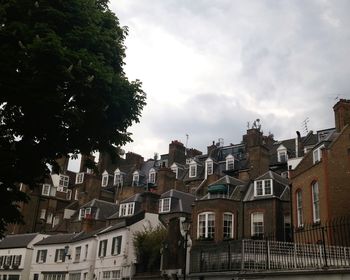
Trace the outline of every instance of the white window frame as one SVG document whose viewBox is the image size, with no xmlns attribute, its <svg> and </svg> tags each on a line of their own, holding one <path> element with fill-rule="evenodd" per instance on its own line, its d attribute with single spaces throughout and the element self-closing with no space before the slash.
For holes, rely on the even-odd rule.
<svg viewBox="0 0 350 280">
<path fill-rule="evenodd" d="M 82 220 L 84 217 L 85 219 L 85 208 L 81 208 L 79 211 L 79 218 L 77 219 Z"/>
<path fill-rule="evenodd" d="M 312 200 L 313 218 L 313 222 L 315 223 L 319 223 L 320 221 L 320 203 L 319 188 L 319 184 L 316 180 L 315 182 L 313 182 L 311 187 L 312 189 Z"/>
<path fill-rule="evenodd" d="M 105 257 L 107 254 L 108 239 L 104 239 L 99 241 L 98 256 L 101 258 Z"/>
<path fill-rule="evenodd" d="M 264 196 L 269 196 L 273 194 L 273 180 L 271 179 L 266 179 L 262 180 L 258 180 L 254 181 L 254 195 L 255 197 Z M 270 193 L 268 193 L 266 192 L 267 182 L 271 183 L 270 184 Z M 260 187 L 261 185 L 261 194 L 259 191 L 258 187 Z"/>
<path fill-rule="evenodd" d="M 67 200 L 71 200 L 72 196 L 72 190 L 70 189 L 68 189 L 66 194 L 66 198 Z"/>
<path fill-rule="evenodd" d="M 156 172 L 154 168 L 151 168 L 149 172 L 149 176 L 148 181 L 150 183 L 155 184 L 156 180 Z"/>
<path fill-rule="evenodd" d="M 57 225 L 59 224 L 59 216 L 55 216 L 53 217 L 52 228 L 53 228 Z"/>
<path fill-rule="evenodd" d="M 170 212 L 171 208 L 171 198 L 164 198 L 159 200 L 159 213 L 163 213 Z"/>
<path fill-rule="evenodd" d="M 80 262 L 81 254 L 81 246 L 79 246 L 75 247 L 75 249 L 74 262 Z"/>
<path fill-rule="evenodd" d="M 118 236 L 113 237 L 112 242 L 111 255 L 119 255 L 121 252 L 122 240 L 122 238 L 123 240 L 122 235 L 118 235 Z"/>
<path fill-rule="evenodd" d="M 87 260 L 88 254 L 89 245 L 87 244 L 85 244 L 84 259 L 83 258 L 84 261 Z"/>
<path fill-rule="evenodd" d="M 109 175 L 107 171 L 106 171 L 104 172 L 103 172 L 102 176 L 101 185 L 102 187 L 106 187 L 108 184 Z"/>
<path fill-rule="evenodd" d="M 171 166 L 172 173 L 173 171 L 175 174 L 175 179 L 178 179 L 178 172 L 179 168 L 178 167 L 174 162 Z"/>
<path fill-rule="evenodd" d="M 209 158 L 208 158 L 205 163 L 205 170 L 206 178 L 208 175 L 212 175 L 213 173 L 213 160 Z"/>
<path fill-rule="evenodd" d="M 56 249 L 55 256 L 55 262 L 63 262 L 65 257 L 65 249 Z"/>
<path fill-rule="evenodd" d="M 223 235 L 224 239 L 232 239 L 234 236 L 234 214 L 230 212 L 224 212 L 223 215 Z M 229 224 L 225 225 L 225 223 L 226 222 Z"/>
<path fill-rule="evenodd" d="M 50 212 L 47 216 L 46 223 L 48 224 L 52 224 L 53 220 L 53 214 L 51 213 Z"/>
<path fill-rule="evenodd" d="M 78 196 L 79 194 L 78 189 L 75 189 L 75 191 L 74 200 L 78 200 Z"/>
<path fill-rule="evenodd" d="M 277 150 L 277 158 L 278 162 L 283 162 L 287 162 L 288 160 L 287 148 L 285 146 L 281 145 L 280 145 Z M 282 161 L 282 158 L 284 154 L 284 160 Z"/>
<path fill-rule="evenodd" d="M 84 218 L 88 219 L 86 218 L 92 218 L 91 214 L 92 216 L 92 211 L 91 207 L 86 207 L 88 208 L 85 208 L 84 214 Z"/>
<path fill-rule="evenodd" d="M 209 238 L 213 239 L 215 236 L 215 213 L 213 212 L 202 212 L 198 214 L 197 234 L 197 238 Z M 202 226 L 204 230 L 204 236 L 203 233 L 201 232 Z M 209 228 L 212 228 L 211 232 L 210 230 L 209 232 Z M 201 219 L 202 216 L 205 219 Z M 203 222 L 204 222 L 203 226 L 201 224 Z M 210 224 L 212 221 L 212 225 Z"/>
<path fill-rule="evenodd" d="M 197 177 L 197 164 L 195 163 L 191 163 L 189 166 L 189 178 L 193 178 Z"/>
<path fill-rule="evenodd" d="M 302 203 L 303 201 L 302 192 L 301 190 L 297 190 L 296 195 L 296 199 L 297 217 L 297 226 L 299 227 L 303 227 L 303 207 Z"/>
<path fill-rule="evenodd" d="M 120 205 L 119 212 L 119 216 L 121 217 L 132 216 L 134 214 L 135 208 L 135 202 L 132 202 L 128 203 L 123 203 Z"/>
<path fill-rule="evenodd" d="M 16 268 L 14 267 L 18 268 L 21 264 L 22 255 L 15 255 L 13 259 L 12 268 Z"/>
<path fill-rule="evenodd" d="M 234 156 L 230 154 L 225 158 L 226 162 L 226 170 L 234 170 L 234 165 L 235 167 L 234 160 Z"/>
<path fill-rule="evenodd" d="M 322 157 L 322 150 L 324 147 L 324 145 L 321 145 L 321 146 L 313 150 L 313 164 L 315 164 L 321 161 Z"/>
<path fill-rule="evenodd" d="M 38 250 L 37 255 L 38 253 L 37 262 L 38 263 L 45 263 L 47 258 L 47 254 L 48 250 L 46 249 L 42 249 L 44 250 Z"/>
<path fill-rule="evenodd" d="M 116 186 L 123 186 L 123 177 L 119 169 L 116 169 L 114 173 L 114 178 L 113 185 Z"/>
<path fill-rule="evenodd" d="M 42 187 L 42 195 L 49 196 L 50 196 L 51 185 L 49 184 L 43 184 Z"/>
<path fill-rule="evenodd" d="M 138 186 L 139 184 L 139 173 L 138 171 L 134 171 L 133 173 L 132 186 Z"/>
<path fill-rule="evenodd" d="M 76 179 L 75 183 L 78 184 L 79 184 L 83 183 L 84 179 L 84 172 L 81 172 L 76 174 Z"/>
<path fill-rule="evenodd" d="M 59 182 L 58 186 L 57 191 L 66 192 L 67 192 L 69 184 L 69 176 L 60 174 L 59 177 Z"/>
<path fill-rule="evenodd" d="M 264 234 L 265 227 L 264 220 L 264 213 L 262 212 L 254 212 L 252 213 L 251 214 L 251 236 L 263 236 Z M 257 231 L 256 232 L 257 227 L 254 225 L 258 223 L 262 223 L 262 225 L 258 225 L 261 230 Z"/>
<path fill-rule="evenodd" d="M 44 209 L 41 209 L 40 214 L 40 219 L 45 220 L 46 218 L 46 209 L 42 208 Z"/>
</svg>

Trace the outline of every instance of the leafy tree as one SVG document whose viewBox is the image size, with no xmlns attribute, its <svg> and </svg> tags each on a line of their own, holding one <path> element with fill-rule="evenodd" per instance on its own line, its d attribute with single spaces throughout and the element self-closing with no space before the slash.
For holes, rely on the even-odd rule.
<svg viewBox="0 0 350 280">
<path fill-rule="evenodd" d="M 138 265 L 138 272 L 148 272 L 159 271 L 160 267 L 160 263 L 161 255 L 160 251 L 162 246 L 162 244 L 165 239 L 166 231 L 163 227 L 159 226 L 155 228 L 149 227 L 151 228 L 145 228 L 141 231 L 135 233 L 134 237 L 133 242 L 137 257 Z"/>
<path fill-rule="evenodd" d="M 108 7 L 108 0 L 72 0 L 68 1 L 30 0 L 0 0 L 0 185 L 0 236 L 4 231 L 7 223 L 18 222 L 22 219 L 15 202 L 26 201 L 26 196 L 18 190 L 17 186 L 20 181 L 33 187 L 49 174 L 48 163 L 57 171 L 56 159 L 69 154 L 88 154 L 93 151 L 116 151 L 115 147 L 131 141 L 130 135 L 126 130 L 134 121 L 138 121 L 145 102 L 145 95 L 138 80 L 130 82 L 123 71 L 125 52 L 124 40 L 127 33 L 127 27 L 120 27 L 118 19 Z"/>
</svg>

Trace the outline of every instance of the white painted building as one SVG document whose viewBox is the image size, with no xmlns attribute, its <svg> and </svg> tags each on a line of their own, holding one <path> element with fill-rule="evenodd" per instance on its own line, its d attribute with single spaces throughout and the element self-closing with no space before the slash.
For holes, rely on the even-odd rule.
<svg viewBox="0 0 350 280">
<path fill-rule="evenodd" d="M 42 241 L 35 244 L 31 268 L 31 275 L 30 279 L 35 280 L 92 280 L 93 278 L 96 250 L 96 240 L 95 233 L 87 233 L 81 232 L 79 233 L 59 234 L 50 236 Z"/>
<path fill-rule="evenodd" d="M 29 280 L 30 269 L 31 265 L 33 250 L 33 244 L 43 239 L 46 235 L 35 233 L 29 233 L 31 234 L 26 234 L 10 235 L 6 236 L 0 243 L 0 280 Z"/>
<path fill-rule="evenodd" d="M 158 214 L 146 213 L 144 215 L 139 215 L 138 219 L 136 216 L 132 219 L 128 220 L 129 219 L 122 220 L 116 224 L 101 231 L 97 234 L 97 239 L 98 245 L 96 257 L 95 270 L 96 280 L 102 280 L 111 279 L 115 280 L 124 278 L 131 279 L 135 273 L 136 256 L 133 243 L 133 239 L 136 232 L 144 230 L 145 228 L 156 227 L 160 224 L 158 218 Z"/>
</svg>

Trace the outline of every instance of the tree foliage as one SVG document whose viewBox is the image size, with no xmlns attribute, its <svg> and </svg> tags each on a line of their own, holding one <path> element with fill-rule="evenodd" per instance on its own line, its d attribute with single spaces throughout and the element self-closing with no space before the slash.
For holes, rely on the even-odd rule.
<svg viewBox="0 0 350 280">
<path fill-rule="evenodd" d="M 145 228 L 141 231 L 135 233 L 133 241 L 137 257 L 138 266 L 140 272 L 151 272 L 159 270 L 160 265 L 161 253 L 160 253 L 162 245 L 165 239 L 166 231 L 163 227 L 159 226 L 155 228 Z"/>
<path fill-rule="evenodd" d="M 121 27 L 115 14 L 108 9 L 108 0 L 72 0 L 68 1 L 30 0 L 0 0 L 0 160 L 0 236 L 6 223 L 19 221 L 20 215 L 15 202 L 25 201 L 26 197 L 16 187 L 19 182 L 33 186 L 42 180 L 49 172 L 46 164 L 50 164 L 57 170 L 55 160 L 70 153 L 75 155 L 79 153 L 88 154 L 92 151 L 113 151 L 115 146 L 120 146 L 132 140 L 127 129 L 134 121 L 138 121 L 145 102 L 145 95 L 138 80 L 130 82 L 123 71 L 125 52 L 124 40 L 127 33 L 127 27 Z"/>
</svg>

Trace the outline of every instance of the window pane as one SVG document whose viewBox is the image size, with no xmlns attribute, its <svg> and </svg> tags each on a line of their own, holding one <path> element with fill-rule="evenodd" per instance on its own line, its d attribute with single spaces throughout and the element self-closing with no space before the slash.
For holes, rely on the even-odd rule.
<svg viewBox="0 0 350 280">
<path fill-rule="evenodd" d="M 226 238 L 233 238 L 233 216 L 234 215 L 226 213 L 228 214 L 224 214 L 224 220 L 223 237 Z"/>
</svg>

